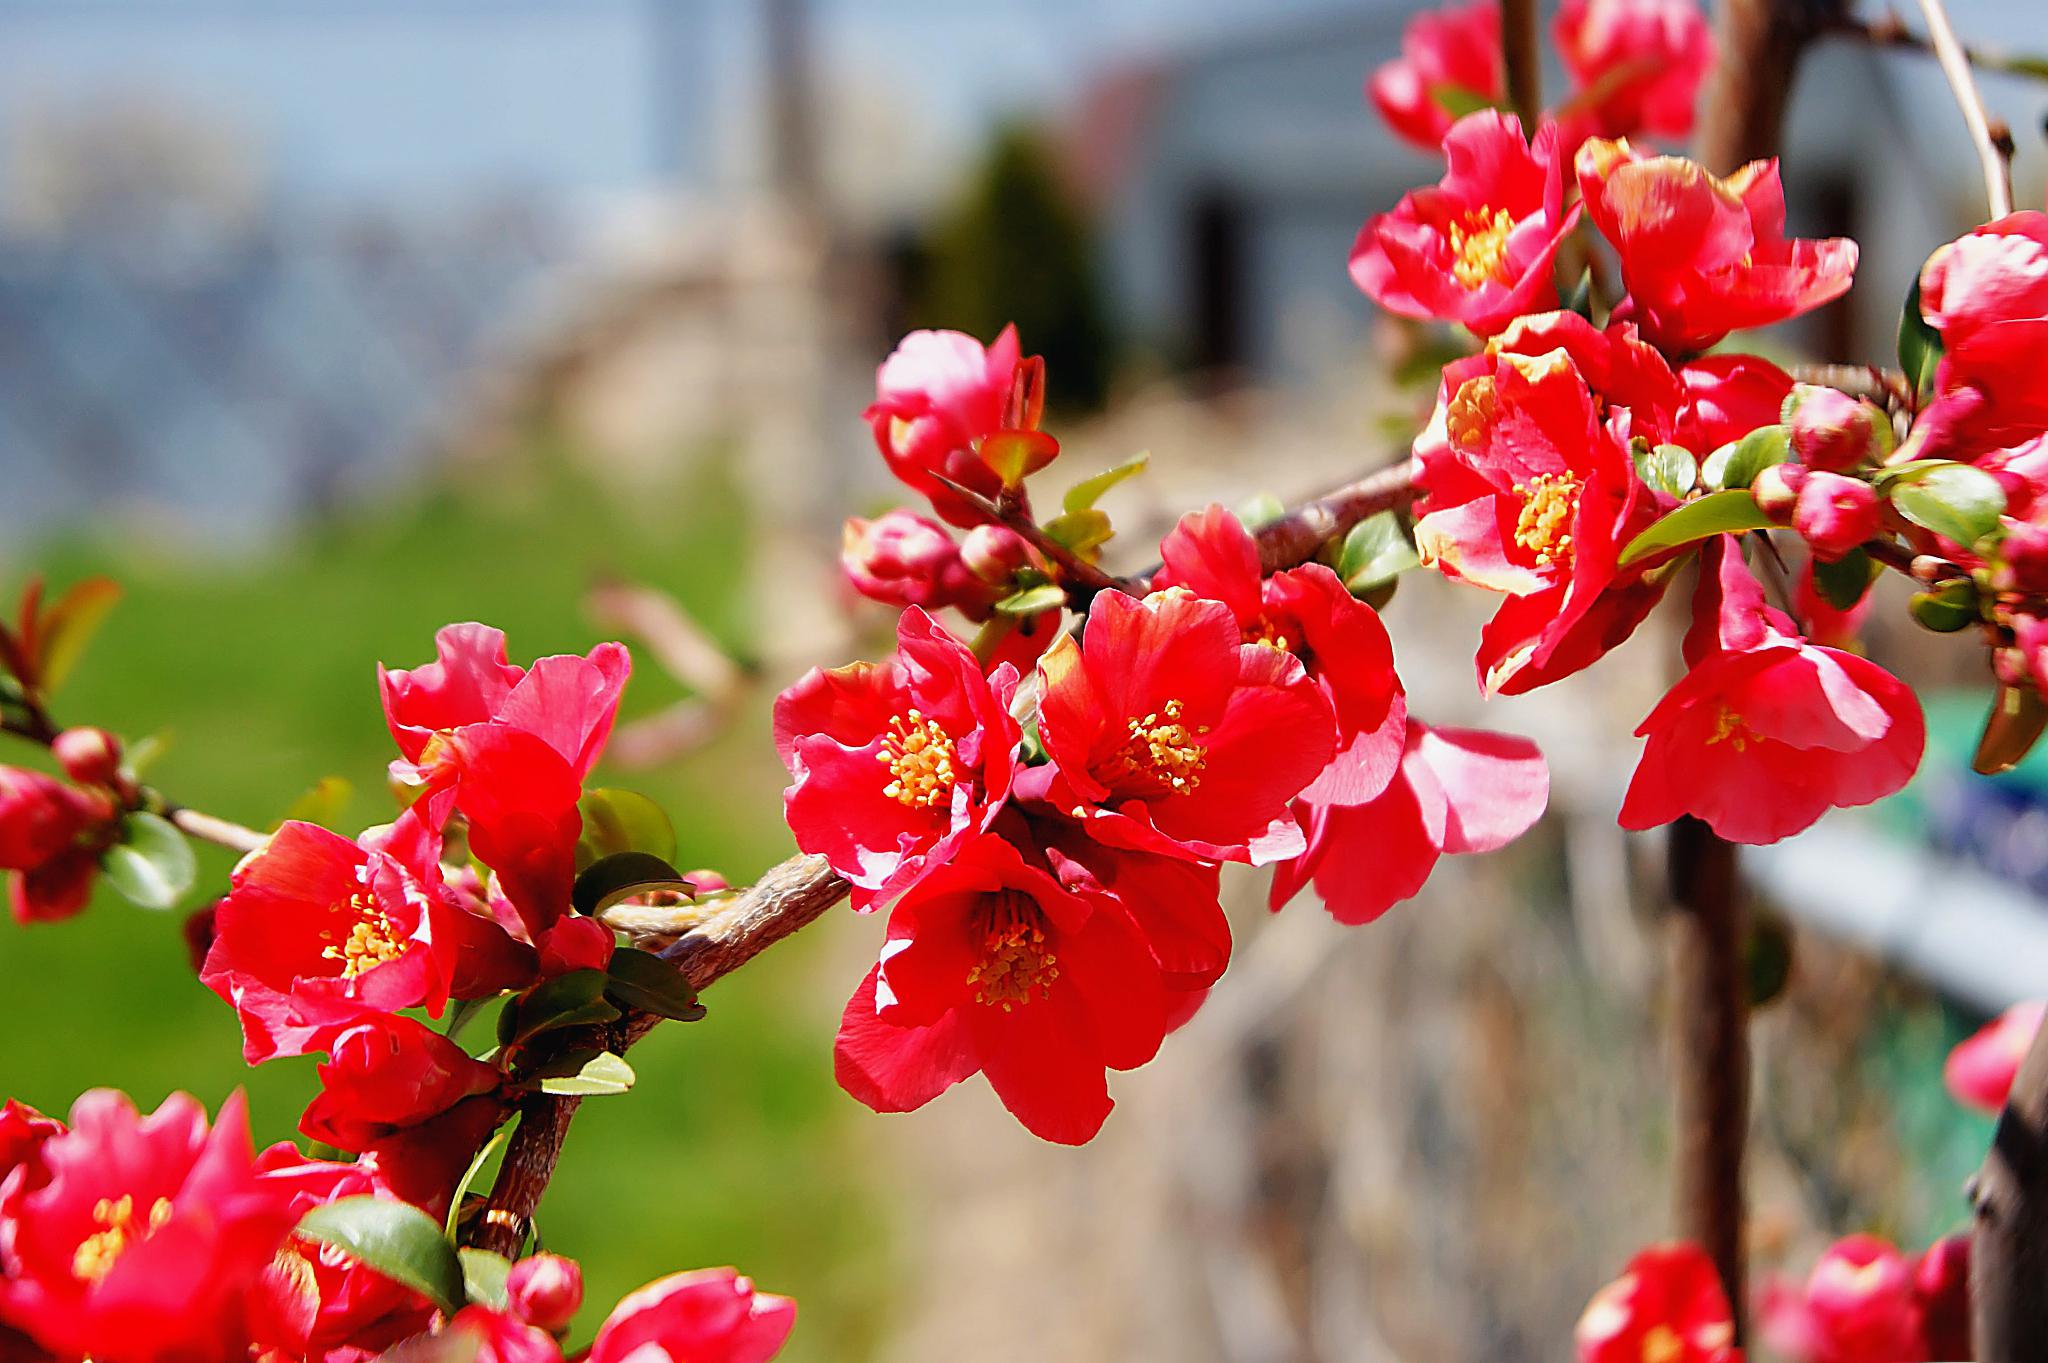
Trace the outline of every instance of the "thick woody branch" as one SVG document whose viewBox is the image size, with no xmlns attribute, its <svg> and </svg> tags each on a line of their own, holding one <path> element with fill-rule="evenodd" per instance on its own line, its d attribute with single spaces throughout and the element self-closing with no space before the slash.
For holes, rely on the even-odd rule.
<svg viewBox="0 0 2048 1363">
<path fill-rule="evenodd" d="M 1379 512 L 1408 505 L 1414 494 L 1414 464 L 1404 457 L 1382 469 L 1295 508 L 1281 518 L 1260 527 L 1255 533 L 1264 572 L 1273 573 L 1310 561 L 1326 543 L 1348 533 L 1355 526 Z"/>
<path fill-rule="evenodd" d="M 1971 1262 L 1974 1351 L 1981 1363 L 2048 1363 L 2048 1215 L 2048 1026 L 2038 1031 L 2017 1075 L 1984 1162 L 1970 1186 L 1975 1220 Z"/>
<path fill-rule="evenodd" d="M 1890 10 L 1868 21 L 1847 15 L 1831 28 L 1831 32 L 1864 41 L 1878 47 L 1892 48 L 1931 56 L 1936 55 L 1935 46 L 1929 39 L 1908 29 L 1896 13 Z M 2048 78 L 2048 62 L 2037 56 L 2021 56 L 1975 44 L 1963 44 L 1962 50 L 1970 65 L 1977 69 L 2025 76 L 2037 80 Z"/>
<path fill-rule="evenodd" d="M 1525 134 L 1533 138 L 1541 110 L 1541 68 L 1538 44 L 1536 0 L 1503 0 L 1503 60 L 1508 101 L 1521 123 Z"/>
<path fill-rule="evenodd" d="M 1726 175 L 1748 161 L 1772 157 L 1778 153 L 1781 127 L 1796 68 L 1808 44 L 1822 33 L 1839 28 L 1848 9 L 1844 0 L 1724 0 L 1717 17 L 1717 38 L 1720 54 L 1703 112 L 1698 141 L 1698 157 L 1713 173 Z"/>
<path fill-rule="evenodd" d="M 1985 183 L 1990 218 L 2003 218 L 2012 212 L 2010 165 L 2012 148 L 2010 132 L 1995 136 L 1972 71 L 1970 60 L 1951 26 L 1942 0 L 1919 0 L 1934 53 L 1951 87 L 1977 153 Z"/>
</svg>

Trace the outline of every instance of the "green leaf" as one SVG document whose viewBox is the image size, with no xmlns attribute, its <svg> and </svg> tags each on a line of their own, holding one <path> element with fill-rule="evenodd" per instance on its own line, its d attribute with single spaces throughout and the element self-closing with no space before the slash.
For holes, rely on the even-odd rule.
<svg viewBox="0 0 2048 1363">
<path fill-rule="evenodd" d="M 1697 461 L 1689 450 L 1674 444 L 1657 445 L 1636 457 L 1637 475 L 1647 484 L 1674 497 L 1682 498 L 1692 491 L 1697 482 L 1699 471 Z"/>
<path fill-rule="evenodd" d="M 1100 510 L 1085 508 L 1080 510 L 1065 512 L 1044 524 L 1042 528 L 1048 536 L 1080 556 L 1092 560 L 1097 557 L 1095 551 L 1113 537 L 1114 529 L 1109 516 Z"/>
<path fill-rule="evenodd" d="M 1967 547 L 1997 528 L 2006 503 L 2002 486 L 1991 474 L 1969 465 L 1949 463 L 1926 470 L 1913 477 L 1893 480 L 1887 492 L 1894 508 L 1909 521 Z"/>
<path fill-rule="evenodd" d="M 1262 491 L 1251 495 L 1240 502 L 1233 510 L 1239 521 L 1247 530 L 1255 532 L 1260 528 L 1279 520 L 1287 514 L 1286 506 L 1274 493 Z"/>
<path fill-rule="evenodd" d="M 1860 602 L 1882 569 L 1858 546 L 1836 561 L 1828 562 L 1815 558 L 1812 564 L 1814 583 L 1821 597 L 1837 610 L 1848 611 Z"/>
<path fill-rule="evenodd" d="M 508 1003 L 500 1019 L 499 1040 L 507 1046 L 524 1041 L 543 1032 L 568 1027 L 603 1024 L 616 1020 L 621 1012 L 603 998 L 608 978 L 604 970 L 584 969 L 562 974 L 537 986 L 525 996 Z"/>
<path fill-rule="evenodd" d="M 483 1352 L 486 1327 L 469 1321 L 463 1325 L 440 1328 L 407 1337 L 377 1355 L 377 1363 L 477 1363 Z"/>
<path fill-rule="evenodd" d="M 670 891 L 694 897 L 694 886 L 665 859 L 647 852 L 625 851 L 606 856 L 594 862 L 576 876 L 572 890 L 572 903 L 577 913 L 595 915 L 622 900 L 657 891 Z"/>
<path fill-rule="evenodd" d="M 1390 510 L 1378 513 L 1354 526 L 1345 538 L 1338 556 L 1336 571 L 1348 589 L 1356 596 L 1371 592 L 1421 563 L 1415 549 L 1398 516 Z"/>
<path fill-rule="evenodd" d="M 508 1301 L 507 1282 L 512 1262 L 500 1253 L 464 1246 L 456 1251 L 462 1271 L 466 1296 L 470 1302 L 495 1310 L 504 1311 Z"/>
<path fill-rule="evenodd" d="M 1118 484 L 1146 469 L 1149 462 L 1149 452 L 1141 452 L 1127 460 L 1077 483 L 1067 490 L 1062 499 L 1062 511 L 1071 514 L 1092 509 L 1103 495 Z"/>
<path fill-rule="evenodd" d="M 1439 82 L 1428 87 L 1428 98 L 1455 120 L 1471 113 L 1499 107 L 1497 103 L 1478 91 L 1452 82 Z"/>
<path fill-rule="evenodd" d="M 581 1097 L 620 1094 L 631 1090 L 636 1077 L 630 1065 L 621 1057 L 609 1051 L 573 1053 L 537 1072 L 541 1075 L 540 1091 L 548 1094 Z M 565 1073 L 550 1073 L 551 1070 L 565 1070 Z"/>
<path fill-rule="evenodd" d="M 1768 528 L 1772 523 L 1764 516 L 1747 490 L 1732 489 L 1706 495 L 1680 506 L 1640 533 L 1623 550 L 1618 564 L 1625 567 L 1659 552 L 1720 534 Z"/>
<path fill-rule="evenodd" d="M 40 643 L 39 669 L 41 690 L 54 694 L 122 595 L 122 588 L 107 577 L 91 577 L 77 582 L 41 614 L 37 630 Z"/>
<path fill-rule="evenodd" d="M 1011 616 L 1030 616 L 1063 605 L 1065 601 L 1065 592 L 1058 585 L 1043 584 L 1023 589 L 996 603 L 995 610 L 1001 614 Z"/>
<path fill-rule="evenodd" d="M 1058 454 L 1058 443 L 1040 430 L 997 430 L 983 439 L 979 452 L 981 460 L 1000 476 L 1005 487 L 1016 488 L 1028 476 L 1049 464 Z"/>
<path fill-rule="evenodd" d="M 197 872 L 196 858 L 186 837 L 164 818 L 140 810 L 123 818 L 121 840 L 101 854 L 100 866 L 109 883 L 126 898 L 145 909 L 164 910 L 174 907 L 195 883 Z"/>
<path fill-rule="evenodd" d="M 678 1021 L 697 1021 L 705 1015 L 705 1010 L 697 1002 L 695 992 L 676 966 L 656 954 L 630 947 L 621 947 L 615 950 L 609 965 L 605 996 L 622 1008 L 634 1008 Z"/>
<path fill-rule="evenodd" d="M 1735 442 L 1719 471 L 1715 485 L 1725 489 L 1740 489 L 1749 487 L 1764 468 L 1787 462 L 1790 456 L 1788 429 L 1782 425 L 1775 424 L 1754 429 Z"/>
<path fill-rule="evenodd" d="M 1973 758 L 1972 768 L 1981 774 L 1995 775 L 2011 769 L 2024 757 L 2048 726 L 2048 706 L 2030 682 L 2018 686 L 2002 685 Z"/>
<path fill-rule="evenodd" d="M 435 1221 L 415 1207 L 397 1200 L 355 1195 L 310 1209 L 298 1224 L 297 1235 L 340 1248 L 378 1272 L 422 1294 L 447 1314 L 457 1311 L 464 1300 L 464 1273 L 456 1252 Z"/>
<path fill-rule="evenodd" d="M 1914 593 L 1908 603 L 1909 612 L 1917 624 L 1933 632 L 1940 633 L 1958 632 L 1978 623 L 1982 617 L 1974 583 L 1966 577 L 1942 583 L 1928 590 Z"/>
<path fill-rule="evenodd" d="M 341 825 L 353 793 L 353 784 L 343 777 L 330 775 L 319 780 L 289 805 L 279 823 L 295 821 L 335 828 Z"/>
<path fill-rule="evenodd" d="M 1916 273 L 1904 304 L 1897 339 L 1897 351 L 1901 368 L 1916 397 L 1923 400 L 1933 392 L 1936 371 L 1945 350 L 1940 333 L 1926 321 L 1922 310 L 1920 276 Z"/>
<path fill-rule="evenodd" d="M 660 806 L 643 794 L 626 789 L 598 788 L 587 791 L 578 804 L 583 826 L 576 850 L 576 866 L 579 871 L 608 856 L 629 852 L 642 852 L 672 862 L 677 852 L 677 839 L 672 822 Z"/>
</svg>

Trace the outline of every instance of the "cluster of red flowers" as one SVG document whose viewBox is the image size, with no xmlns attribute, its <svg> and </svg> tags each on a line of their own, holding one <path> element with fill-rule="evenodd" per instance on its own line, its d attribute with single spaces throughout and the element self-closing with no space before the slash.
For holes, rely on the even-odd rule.
<svg viewBox="0 0 2048 1363">
<path fill-rule="evenodd" d="M 78 913 L 90 898 L 102 854 L 116 837 L 119 815 L 133 800 L 132 784 L 122 771 L 119 744 L 102 729 L 72 729 L 58 735 L 51 746 L 70 783 L 31 769 L 0 766 L 0 871 L 7 871 L 10 910 L 18 923 L 57 921 Z"/>
<path fill-rule="evenodd" d="M 235 1359 L 355 1363 L 428 1330 L 484 1363 L 563 1363 L 559 1338 L 582 1303 L 581 1271 L 571 1260 L 539 1253 L 507 1265 L 487 1301 L 437 1303 L 300 1226 L 309 1211 L 364 1197 L 403 1198 L 382 1154 L 344 1164 L 307 1158 L 288 1142 L 253 1152 L 243 1102 L 232 1097 L 211 1129 L 198 1102 L 176 1093 L 146 1118 L 120 1093 L 96 1089 L 78 1098 L 67 1126 L 13 1101 L 0 1108 L 0 1358 L 30 1363 L 90 1357 L 124 1363 L 205 1363 Z M 603 1323 L 585 1357 L 592 1363 L 621 1363 L 651 1346 L 680 1363 L 763 1363 L 777 1352 L 793 1321 L 794 1303 L 754 1291 L 749 1281 L 724 1268 L 671 1276 L 627 1296 Z"/>
</svg>

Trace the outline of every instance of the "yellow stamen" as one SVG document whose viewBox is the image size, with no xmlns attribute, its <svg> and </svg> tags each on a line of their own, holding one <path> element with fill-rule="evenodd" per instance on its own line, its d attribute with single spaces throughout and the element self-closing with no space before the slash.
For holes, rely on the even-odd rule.
<svg viewBox="0 0 2048 1363">
<path fill-rule="evenodd" d="M 94 1207 L 93 1219 L 102 1228 L 81 1242 L 74 1254 L 72 1268 L 73 1276 L 82 1282 L 97 1283 L 106 1276 L 129 1245 L 146 1239 L 170 1219 L 172 1210 L 169 1198 L 158 1198 L 151 1206 L 144 1226 L 137 1227 L 133 1197 L 125 1194 L 117 1199 L 99 1199 Z"/>
<path fill-rule="evenodd" d="M 1660 1324 L 1652 1327 L 1644 1336 L 1642 1347 L 1642 1363 L 1675 1363 L 1685 1353 L 1682 1338 L 1667 1325 Z"/>
<path fill-rule="evenodd" d="M 1483 375 L 1472 379 L 1460 386 L 1447 405 L 1445 421 L 1447 438 L 1455 448 L 1477 449 L 1483 446 L 1497 414 L 1496 388 L 1493 376 Z"/>
<path fill-rule="evenodd" d="M 1243 639 L 1247 643 L 1271 648 L 1283 653 L 1292 652 L 1292 644 L 1278 624 L 1262 615 L 1257 621 L 1243 630 Z"/>
<path fill-rule="evenodd" d="M 1724 704 L 1718 708 L 1715 733 L 1706 741 L 1711 746 L 1726 741 L 1731 743 L 1735 751 L 1739 753 L 1746 750 L 1751 732 L 1741 717 Z"/>
<path fill-rule="evenodd" d="M 1160 794 L 1192 792 L 1197 787 L 1206 759 L 1206 746 L 1198 740 L 1210 730 L 1206 725 L 1191 728 L 1183 722 L 1184 708 L 1181 700 L 1168 700 L 1161 710 L 1127 722 L 1129 734 L 1102 774 L 1105 784 L 1114 785 L 1133 778 Z"/>
<path fill-rule="evenodd" d="M 931 809 L 949 805 L 958 776 L 955 767 L 956 751 L 952 738 L 935 721 L 925 718 L 919 709 L 910 708 L 905 715 L 892 720 L 889 734 L 884 737 L 882 750 L 876 754 L 876 760 L 886 766 L 891 779 L 883 794 L 909 807 Z"/>
<path fill-rule="evenodd" d="M 351 981 L 376 966 L 396 958 L 404 952 L 406 945 L 396 926 L 367 890 L 358 890 L 346 907 L 356 915 L 346 938 L 334 944 L 332 931 L 326 934 L 331 943 L 321 953 L 323 958 L 343 961 L 342 978 Z"/>
<path fill-rule="evenodd" d="M 1514 220 L 1507 210 L 1480 208 L 1467 213 L 1463 219 L 1448 225 L 1448 239 L 1453 258 L 1451 269 L 1458 282 L 1470 291 L 1487 282 L 1508 283 L 1507 241 L 1514 228 Z"/>
<path fill-rule="evenodd" d="M 987 897 L 987 916 L 980 960 L 968 971 L 967 982 L 977 1003 L 999 1007 L 1006 1013 L 1036 997 L 1047 998 L 1059 973 L 1057 955 L 1048 949 L 1042 915 L 1030 897 L 1016 890 L 1005 890 Z"/>
<path fill-rule="evenodd" d="M 1570 529 L 1576 514 L 1581 486 L 1578 479 L 1567 474 L 1543 474 L 1515 486 L 1515 491 L 1525 499 L 1516 526 L 1515 539 L 1518 544 L 1532 551 L 1539 565 L 1569 562 L 1573 554 L 1573 540 Z"/>
</svg>

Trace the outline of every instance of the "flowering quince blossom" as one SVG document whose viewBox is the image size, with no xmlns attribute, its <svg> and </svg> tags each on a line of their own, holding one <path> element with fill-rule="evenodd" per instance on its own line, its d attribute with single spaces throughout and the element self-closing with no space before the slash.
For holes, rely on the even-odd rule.
<svg viewBox="0 0 2048 1363">
<path fill-rule="evenodd" d="M 1829 809 L 1866 804 L 1899 790 L 1917 769 L 1926 737 L 1920 706 L 1911 689 L 1873 662 L 1801 640 L 1791 620 L 1765 604 L 1761 587 L 1743 564 L 1737 544 L 1723 536 L 1710 543 L 1703 556 L 1693 622 L 1682 648 L 1689 670 L 1635 731 L 1648 740 L 1623 803 L 1619 821 L 1627 829 L 1653 828 L 1690 812 L 1731 842 L 1769 843 L 1805 829 Z"/>
<path fill-rule="evenodd" d="M 1158 962 L 1113 899 L 1068 889 L 1041 854 L 1029 861 L 1006 836 L 979 837 L 917 882 L 893 907 L 881 959 L 850 1000 L 842 1021 L 835 1060 L 839 1082 L 851 1095 L 879 1111 L 911 1111 L 979 1070 L 1019 1122 L 1046 1140 L 1078 1145 L 1093 1137 L 1111 1109 L 1104 1070 L 1134 1068 L 1153 1057 L 1166 1031 L 1166 985 Z"/>
<path fill-rule="evenodd" d="M 1229 607 L 1178 587 L 1140 598 L 1104 591 L 1092 601 L 1083 643 L 1064 636 L 1039 662 L 1041 740 L 1057 774 L 1046 797 L 1086 825 L 1091 836 L 1114 845 L 1210 861 L 1267 862 L 1299 854 L 1305 843 L 1289 804 L 1325 771 L 1336 752 L 1336 719 L 1329 700 L 1292 653 L 1247 642 Z"/>
<path fill-rule="evenodd" d="M 1977 229 L 1937 250 L 1922 268 L 1919 303 L 1925 320 L 1942 335 L 1943 352 L 1936 376 L 1937 398 L 1921 418 L 1925 455 L 1967 459 L 2031 441 L 2048 429 L 2048 399 L 2039 380 L 2039 358 L 2048 342 L 2048 213 L 2023 210 Z"/>
<path fill-rule="evenodd" d="M 871 520 L 850 517 L 843 530 L 841 567 L 856 590 L 870 599 L 901 608 L 914 606 L 932 610 L 954 606 L 973 619 L 985 619 L 1009 575 L 1006 571 L 989 582 L 980 577 L 945 527 L 913 512 L 898 509 Z M 1001 526 L 978 526 L 972 534 L 1001 536 L 1021 549 L 1023 541 Z"/>
<path fill-rule="evenodd" d="M 1557 117 L 1580 135 L 1570 141 L 1573 148 L 1586 137 L 1625 138 L 1641 133 L 1682 140 L 1692 132 L 1698 89 L 1714 58 L 1714 42 L 1708 21 L 1695 0 L 1563 0 L 1553 24 L 1553 38 L 1578 91 Z"/>
<path fill-rule="evenodd" d="M 30 1164 L 19 1165 L 0 1185 L 0 1318 L 60 1357 L 93 1357 L 113 1363 L 169 1363 L 237 1357 L 244 1351 L 248 1290 L 274 1256 L 294 1220 L 287 1198 L 257 1175 L 242 1097 L 230 1097 L 210 1132 L 203 1109 L 187 1095 L 173 1094 L 149 1118 L 140 1117 L 125 1095 L 97 1089 L 83 1095 L 73 1107 L 69 1131 L 43 1139 Z"/>
<path fill-rule="evenodd" d="M 963 843 L 987 827 L 1009 794 L 1023 736 L 1009 709 L 1018 682 L 1015 668 L 1000 664 L 986 678 L 974 655 L 920 609 L 910 608 L 899 621 L 897 654 L 883 663 L 812 671 L 777 698 L 774 721 L 777 748 L 794 781 L 785 795 L 786 819 L 802 850 L 823 856 L 855 886 L 856 908 L 869 908 L 901 892 L 930 867 L 944 864 Z"/>
<path fill-rule="evenodd" d="M 1573 314 L 1551 314 L 1516 325 L 1486 354 L 1447 367 L 1432 422 L 1415 444 L 1416 485 L 1422 496 L 1414 538 L 1421 558 L 1450 576 L 1509 596 L 1483 632 L 1477 662 L 1483 686 L 1498 693 L 1516 694 L 1584 668 L 1628 636 L 1657 600 L 1662 588 L 1645 582 L 1642 567 L 1620 568 L 1620 550 L 1674 501 L 1648 487 L 1635 473 L 1629 442 L 1638 437 L 1657 442 L 1674 429 L 1685 393 L 1666 365 L 1625 327 L 1601 333 Z"/>
<path fill-rule="evenodd" d="M 1938 1242 L 1916 1261 L 1877 1237 L 1859 1234 L 1842 1239 L 1821 1255 L 1805 1284 L 1795 1288 L 1768 1282 L 1760 1296 L 1760 1334 L 1773 1351 L 1797 1363 L 1923 1363 L 1972 1357 L 1968 1316 L 1968 1239 L 1962 1235 Z"/>
<path fill-rule="evenodd" d="M 18 923 L 55 921 L 75 915 L 89 899 L 99 852 L 109 836 L 116 809 L 99 791 L 73 787 L 41 772 L 0 765 L 0 871 L 8 871 L 10 910 Z"/>
<path fill-rule="evenodd" d="M 1058 447 L 1035 430 L 1036 412 L 1015 410 L 1017 389 L 1032 383 L 1014 327 L 1007 327 L 985 348 L 972 337 L 953 331 L 915 331 L 906 336 L 878 370 L 876 401 L 864 412 L 884 461 L 901 482 L 927 498 L 941 519 L 968 528 L 986 518 L 940 481 L 941 477 L 993 500 L 1004 488 L 1003 476 L 979 454 L 982 442 L 999 433 L 1014 430 L 1037 446 L 1038 460 L 1049 460 Z"/>
<path fill-rule="evenodd" d="M 1408 22 L 1402 37 L 1400 57 L 1379 67 L 1367 82 L 1367 96 L 1396 134 L 1425 151 L 1438 152 L 1458 113 L 1478 105 L 1499 104 L 1504 97 L 1505 74 L 1502 56 L 1501 15 L 1497 0 L 1474 0 L 1470 3 L 1420 12 Z"/>
<path fill-rule="evenodd" d="M 1406 317 L 1460 322 L 1481 336 L 1498 332 L 1517 316 L 1555 306 L 1554 268 L 1557 251 L 1578 221 L 1579 208 L 1564 209 L 1564 156 L 1555 126 L 1544 124 L 1529 144 L 1516 117 L 1483 110 L 1460 119 L 1443 141 L 1449 169 L 1437 188 L 1412 191 L 1392 212 L 1367 220 L 1351 252 L 1351 275 L 1359 287 L 1383 307 Z"/>
<path fill-rule="evenodd" d="M 1790 320 L 1838 297 L 1849 289 L 1857 260 L 1857 245 L 1846 239 L 1787 239 L 1784 234 L 1784 194 L 1776 161 L 1755 161 L 1722 180 L 1693 162 L 1676 157 L 1644 157 L 1622 142 L 1594 139 L 1578 150 L 1576 168 L 1586 212 L 1600 232 L 1617 250 L 1628 298 L 1615 315 L 1635 322 L 1646 339 L 1670 353 L 1705 350 L 1730 332 Z"/>
<path fill-rule="evenodd" d="M 1752 431 L 1776 423 L 1795 382 L 1785 371 L 1758 356 L 1723 352 L 1686 361 L 1675 371 L 1685 393 L 1674 436 L 1675 442 L 1703 458 L 1725 444 L 1737 441 Z"/>
<path fill-rule="evenodd" d="M 322 1091 L 305 1111 L 299 1129 L 310 1138 L 347 1151 L 365 1151 L 399 1130 L 421 1124 L 468 1098 L 496 1090 L 503 1076 L 496 1068 L 475 1060 L 449 1039 L 411 1018 L 377 1015 L 341 1033 L 330 1045 L 331 1058 L 318 1068 Z"/>
<path fill-rule="evenodd" d="M 1713 1261 L 1694 1244 L 1676 1244 L 1649 1248 L 1634 1258 L 1622 1276 L 1595 1294 L 1574 1331 L 1579 1363 L 1741 1363 L 1742 1351 L 1734 1346 L 1733 1316 Z"/>
<path fill-rule="evenodd" d="M 777 1354 L 795 1322 L 796 1303 L 787 1297 L 756 1291 L 751 1280 L 726 1267 L 674 1274 L 655 1281 L 624 1298 L 600 1326 L 585 1363 L 646 1363 L 663 1357 L 677 1363 L 765 1363 Z"/>
<path fill-rule="evenodd" d="M 1951 1096 L 1968 1108 L 1994 1115 L 2004 1108 L 2016 1074 L 2048 1010 L 2048 1005 L 2036 1000 L 2015 1005 L 1952 1049 L 1944 1065 L 1944 1081 Z"/>
<path fill-rule="evenodd" d="M 1303 802 L 1300 808 L 1307 831 L 1307 851 L 1277 866 L 1269 901 L 1277 911 L 1312 881 L 1328 910 L 1340 923 L 1361 924 L 1373 921 L 1394 904 L 1419 892 L 1442 855 L 1492 851 L 1509 844 L 1535 823 L 1548 803 L 1548 769 L 1534 742 L 1511 735 L 1428 726 L 1410 716 L 1406 729 L 1406 747 L 1396 775 L 1382 794 L 1359 805 Z"/>
</svg>

